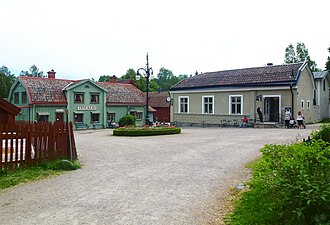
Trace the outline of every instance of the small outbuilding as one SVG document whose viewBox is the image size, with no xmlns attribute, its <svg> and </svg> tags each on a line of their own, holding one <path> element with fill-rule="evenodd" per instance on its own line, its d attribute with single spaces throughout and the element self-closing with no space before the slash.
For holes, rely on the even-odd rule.
<svg viewBox="0 0 330 225">
<path fill-rule="evenodd" d="M 1 98 L 0 99 L 0 125 L 14 123 L 15 119 L 15 116 L 19 113 L 21 109 L 12 104 L 5 100 Z"/>
</svg>

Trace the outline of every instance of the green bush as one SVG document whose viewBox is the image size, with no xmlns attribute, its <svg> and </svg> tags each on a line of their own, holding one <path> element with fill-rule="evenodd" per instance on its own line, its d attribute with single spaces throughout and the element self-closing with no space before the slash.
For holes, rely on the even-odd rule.
<svg viewBox="0 0 330 225">
<path fill-rule="evenodd" d="M 330 123 L 330 118 L 323 118 L 321 122 L 322 123 Z"/>
<path fill-rule="evenodd" d="M 130 115 L 126 115 L 122 117 L 119 121 L 119 125 L 120 127 L 129 126 L 135 126 L 136 124 L 136 120 L 135 116 Z"/>
<path fill-rule="evenodd" d="M 330 225 L 330 148 L 327 143 L 321 140 L 313 140 L 308 143 L 300 143 L 287 146 L 281 145 L 266 145 L 261 151 L 263 154 L 261 159 L 257 164 L 253 173 L 253 178 L 250 184 L 250 190 L 243 193 L 235 206 L 234 212 L 228 218 L 228 224 L 260 224 L 279 225 L 283 224 L 304 225 Z"/>
<path fill-rule="evenodd" d="M 314 139 L 318 139 L 316 140 L 320 139 L 322 140 L 330 143 L 330 123 L 323 123 L 325 124 L 321 124 L 319 131 L 313 131 L 312 134 L 312 138 Z"/>
<path fill-rule="evenodd" d="M 145 128 L 118 128 L 113 130 L 113 135 L 118 136 L 146 136 L 159 135 L 176 134 L 181 133 L 181 129 L 176 127 L 167 127 L 153 128 L 147 127 Z"/>
</svg>

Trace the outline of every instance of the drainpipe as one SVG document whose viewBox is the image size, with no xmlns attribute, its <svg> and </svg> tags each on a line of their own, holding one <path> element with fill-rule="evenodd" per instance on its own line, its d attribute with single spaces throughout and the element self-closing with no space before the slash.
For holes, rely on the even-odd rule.
<svg viewBox="0 0 330 225">
<path fill-rule="evenodd" d="M 294 115 L 294 96 L 293 89 L 293 85 L 294 84 L 290 83 L 290 90 L 292 99 L 290 100 L 292 100 L 292 104 L 291 115 Z"/>
</svg>

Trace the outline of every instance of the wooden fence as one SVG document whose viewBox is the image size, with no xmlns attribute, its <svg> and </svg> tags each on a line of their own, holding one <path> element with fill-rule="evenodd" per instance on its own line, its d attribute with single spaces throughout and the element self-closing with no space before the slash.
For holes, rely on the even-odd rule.
<svg viewBox="0 0 330 225">
<path fill-rule="evenodd" d="M 45 160 L 50 161 L 57 159 L 76 159 L 77 157 L 75 142 L 72 126 L 72 123 L 54 122 L 56 123 L 38 123 L 16 122 L 13 124 L 0 125 L 0 140 L 1 150 L 0 169 L 8 170 L 12 170 L 21 166 L 30 165 L 35 165 Z"/>
</svg>

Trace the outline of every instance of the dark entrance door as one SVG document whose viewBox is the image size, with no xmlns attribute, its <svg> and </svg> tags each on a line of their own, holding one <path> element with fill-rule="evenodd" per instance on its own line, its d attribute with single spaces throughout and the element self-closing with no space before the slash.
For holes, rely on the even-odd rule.
<svg viewBox="0 0 330 225">
<path fill-rule="evenodd" d="M 279 122 L 279 98 L 277 97 L 270 97 L 269 100 L 269 121 L 272 122 Z"/>
<path fill-rule="evenodd" d="M 56 115 L 56 121 L 64 121 L 64 113 L 62 112 L 57 112 Z"/>
</svg>

